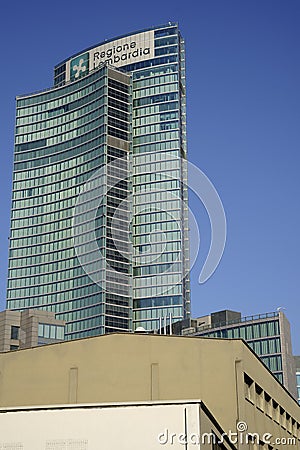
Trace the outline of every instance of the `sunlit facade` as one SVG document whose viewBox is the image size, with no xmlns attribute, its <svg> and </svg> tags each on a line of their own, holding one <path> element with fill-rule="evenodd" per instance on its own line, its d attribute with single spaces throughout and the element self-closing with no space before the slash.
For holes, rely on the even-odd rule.
<svg viewBox="0 0 300 450">
<path fill-rule="evenodd" d="M 176 23 L 161 27 L 148 29 L 107 41 L 77 54 L 57 65 L 54 72 L 54 88 L 41 93 L 17 98 L 17 115 L 7 303 L 9 309 L 41 308 L 56 312 L 58 318 L 66 321 L 66 337 L 70 339 L 114 331 L 130 331 L 140 325 L 149 330 L 159 328 L 161 321 L 176 321 L 189 316 L 190 303 L 186 154 L 185 59 L 184 44 Z M 88 180 L 101 168 L 104 172 L 103 184 L 106 188 L 104 199 L 99 206 L 95 223 L 98 248 L 103 258 L 90 258 L 88 270 L 83 265 L 74 246 L 72 223 L 77 199 Z M 90 250 L 84 234 L 88 227 L 83 224 L 92 220 L 84 210 L 83 215 L 82 238 L 86 254 Z"/>
<path fill-rule="evenodd" d="M 131 78 L 105 66 L 76 82 L 35 95 L 17 98 L 17 108 L 11 224 L 7 305 L 9 309 L 41 308 L 57 313 L 56 318 L 66 320 L 66 335 L 69 339 L 100 334 L 114 330 L 131 330 L 132 307 L 130 277 L 121 280 L 123 271 L 130 276 L 131 268 L 127 261 L 121 262 L 110 242 L 111 227 L 109 222 L 115 211 L 114 200 L 127 195 L 128 166 L 113 168 L 115 158 L 128 155 L 130 136 L 129 120 L 131 97 Z M 102 168 L 104 172 L 103 185 L 117 184 L 121 173 L 125 183 L 122 187 L 114 186 L 114 191 L 105 196 L 105 201 L 99 207 L 95 225 L 95 231 L 99 250 L 94 260 L 90 258 L 89 273 L 98 273 L 99 283 L 95 283 L 86 272 L 78 259 L 74 245 L 72 223 L 77 199 L 84 185 L 95 172 Z M 89 248 L 85 233 L 92 218 L 89 212 L 92 208 L 93 198 L 83 208 L 80 222 L 82 243 L 88 254 Z M 124 245 L 128 245 L 128 233 L 129 207 L 125 206 L 119 224 Z M 114 117 L 114 111 L 123 112 L 124 128 L 121 135 Z M 109 266 L 103 265 L 103 258 L 97 257 L 104 253 Z M 114 268 L 117 264 L 120 271 L 117 278 Z M 113 126 L 109 125 L 111 117 L 115 121 Z M 108 170 L 106 162 L 112 160 Z"/>
<path fill-rule="evenodd" d="M 211 338 L 242 339 L 247 342 L 250 348 L 254 351 L 273 374 L 290 392 L 296 399 L 297 398 L 295 368 L 295 361 L 293 356 L 289 321 L 283 312 L 279 311 L 251 316 L 242 317 L 240 312 L 225 310 L 210 314 L 210 315 L 184 321 L 173 326 L 173 333 L 180 334 Z"/>
</svg>

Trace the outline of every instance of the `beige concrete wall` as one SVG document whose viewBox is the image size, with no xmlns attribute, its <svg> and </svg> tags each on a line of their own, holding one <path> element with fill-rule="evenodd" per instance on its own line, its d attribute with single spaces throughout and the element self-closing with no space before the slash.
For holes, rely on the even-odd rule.
<svg viewBox="0 0 300 450">
<path fill-rule="evenodd" d="M 10 350 L 11 344 L 20 348 L 29 348 L 38 345 L 38 327 L 39 323 L 45 323 L 47 324 L 64 326 L 66 322 L 55 319 L 55 313 L 42 310 L 28 309 L 20 312 L 19 311 L 5 310 L 0 313 L 0 352 L 6 352 Z M 19 327 L 19 339 L 11 339 L 11 327 L 14 326 Z"/>
<path fill-rule="evenodd" d="M 271 417 L 267 416 L 264 402 L 260 410 L 256 397 L 251 401 L 245 399 L 244 371 L 254 383 L 275 400 L 294 421 L 294 433 L 300 423 L 299 406 L 242 340 L 232 340 L 169 336 L 128 334 L 114 334 L 13 352 L 0 355 L 0 406 L 11 406 L 72 403 L 119 402 L 128 402 L 155 400 L 173 400 L 202 399 L 224 430 L 235 430 L 236 423 L 241 420 L 247 422 L 250 431 L 265 431 L 269 427 L 275 435 L 288 435 L 287 430 L 275 422 L 271 411 Z"/>
<path fill-rule="evenodd" d="M 9 351 L 10 349 L 10 345 L 19 345 L 19 340 L 11 340 L 11 326 L 15 326 L 20 327 L 20 312 L 16 311 L 5 310 L 0 313 L 0 352 Z"/>
<path fill-rule="evenodd" d="M 191 402 L 152 402 L 133 404 L 111 404 L 89 405 L 75 407 L 51 408 L 24 410 L 0 411 L 1 432 L 0 437 L 0 448 L 8 450 L 16 449 L 35 450 L 47 449 L 58 450 L 96 450 L 100 449 L 111 450 L 160 450 L 164 449 L 181 450 L 212 450 L 212 443 L 221 439 L 222 433 L 219 426 L 204 405 L 198 401 Z M 225 443 L 221 450 L 236 450 L 236 447 Z"/>
<path fill-rule="evenodd" d="M 284 384 L 296 399 L 298 398 L 295 373 L 296 373 L 295 361 L 293 356 L 290 326 L 289 322 L 283 312 L 279 311 L 279 317 L 282 351 L 282 359 L 284 379 Z"/>
<path fill-rule="evenodd" d="M 51 325 L 59 325 L 61 326 L 65 324 L 65 321 L 57 320 L 54 313 L 42 310 L 28 309 L 21 312 L 20 317 L 20 348 L 23 349 L 33 347 L 38 345 L 38 327 L 39 323 L 45 323 Z"/>
</svg>

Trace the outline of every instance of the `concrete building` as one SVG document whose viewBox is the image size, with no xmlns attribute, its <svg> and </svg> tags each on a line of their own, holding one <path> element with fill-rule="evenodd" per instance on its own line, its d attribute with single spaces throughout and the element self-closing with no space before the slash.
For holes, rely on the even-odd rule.
<svg viewBox="0 0 300 450">
<path fill-rule="evenodd" d="M 205 405 L 199 400 L 191 401 L 154 401 L 131 403 L 103 404 L 67 405 L 41 407 L 0 409 L 0 421 L 1 427 L 0 448 L 30 450 L 87 450 L 102 449 L 117 450 L 121 449 L 140 450 L 160 450 L 164 448 L 171 448 L 175 450 L 209 450 L 213 449 L 236 450 L 235 439 L 227 435 Z M 253 437 L 249 435 L 249 442 Z"/>
<path fill-rule="evenodd" d="M 4 352 L 32 347 L 63 341 L 64 339 L 65 322 L 56 319 L 54 313 L 45 311 L 28 309 L 23 311 L 15 311 L 5 310 L 0 313 L 0 352 Z"/>
<path fill-rule="evenodd" d="M 160 335 L 120 333 L 88 338 L 1 354 L 0 359 L 1 382 L 0 387 L 0 404 L 1 408 L 46 405 L 100 403 L 193 400 L 202 400 L 225 432 L 235 430 L 239 422 L 246 423 L 247 431 L 257 433 L 261 436 L 265 433 L 271 433 L 274 442 L 278 439 L 295 439 L 295 446 L 288 447 L 284 444 L 272 444 L 268 447 L 238 447 L 242 448 L 263 448 L 274 449 L 299 448 L 300 428 L 300 411 L 298 403 L 274 376 L 251 349 L 241 339 L 212 339 L 193 337 L 165 336 Z"/>
<path fill-rule="evenodd" d="M 287 389 L 297 398 L 294 357 L 292 351 L 291 335 L 289 322 L 284 313 L 280 311 L 243 317 L 240 312 L 226 310 L 213 313 L 209 315 L 193 319 L 188 319 L 172 325 L 172 332 L 179 335 L 184 335 L 219 338 L 243 338 L 270 370 Z M 170 330 L 168 326 L 165 331 L 169 334 Z"/>
<path fill-rule="evenodd" d="M 41 92 L 17 97 L 12 206 L 7 297 L 7 308 L 14 310 L 34 308 L 55 312 L 58 318 L 66 321 L 66 340 L 118 331 L 130 331 L 140 325 L 149 330 L 158 328 L 159 318 L 172 315 L 174 321 L 189 317 L 190 311 L 186 142 L 185 69 L 184 41 L 176 24 L 170 23 L 164 26 L 151 28 L 108 40 L 66 59 L 55 67 L 54 87 Z"/>
</svg>

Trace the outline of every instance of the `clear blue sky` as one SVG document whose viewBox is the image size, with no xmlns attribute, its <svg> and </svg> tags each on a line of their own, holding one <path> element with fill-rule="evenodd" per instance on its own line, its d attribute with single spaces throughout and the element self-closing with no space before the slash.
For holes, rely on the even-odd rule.
<svg viewBox="0 0 300 450">
<path fill-rule="evenodd" d="M 191 208 L 197 216 L 202 240 L 199 258 L 192 272 L 192 310 L 194 317 L 225 308 L 240 310 L 245 316 L 270 311 L 283 306 L 292 326 L 294 352 L 300 354 L 299 299 L 300 270 L 299 265 L 300 236 L 299 231 L 300 214 L 299 210 L 300 76 L 299 50 L 300 38 L 300 0 L 243 0 L 153 1 L 149 2 L 117 0 L 113 2 L 54 0 L 48 4 L 33 0 L 6 2 L 1 19 L 1 60 L 0 147 L 1 151 L 0 280 L 0 296 L 2 309 L 5 304 L 15 106 L 15 96 L 52 86 L 53 66 L 73 53 L 106 39 L 154 25 L 177 21 L 186 40 L 187 66 L 188 124 L 189 159 L 203 170 L 215 185 L 223 202 L 228 222 L 228 237 L 224 255 L 216 272 L 204 285 L 199 285 L 197 279 L 207 253 L 210 241 L 208 218 L 202 205 L 191 196 Z"/>
</svg>

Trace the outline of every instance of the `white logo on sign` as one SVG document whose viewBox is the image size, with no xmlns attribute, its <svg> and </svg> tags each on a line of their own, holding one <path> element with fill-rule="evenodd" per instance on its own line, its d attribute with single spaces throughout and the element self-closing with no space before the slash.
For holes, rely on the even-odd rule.
<svg viewBox="0 0 300 450">
<path fill-rule="evenodd" d="M 75 78 L 78 78 L 80 74 L 80 72 L 85 72 L 87 68 L 86 65 L 82 65 L 84 64 L 84 59 L 81 58 L 79 61 L 79 65 L 74 65 L 73 67 L 73 71 L 77 71 L 75 75 Z"/>
</svg>

